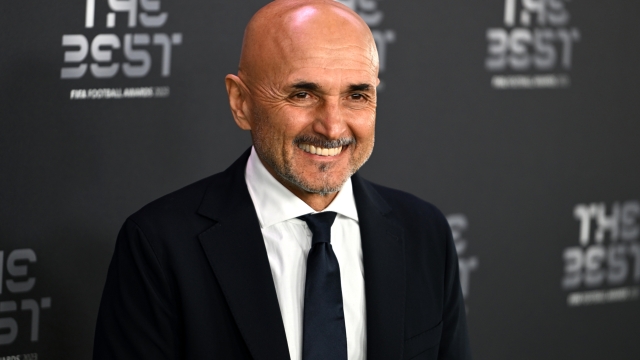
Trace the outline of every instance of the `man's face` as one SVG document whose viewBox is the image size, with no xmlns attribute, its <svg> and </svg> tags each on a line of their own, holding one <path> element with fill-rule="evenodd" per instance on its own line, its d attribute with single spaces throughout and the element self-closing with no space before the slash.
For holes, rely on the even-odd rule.
<svg viewBox="0 0 640 360">
<path fill-rule="evenodd" d="M 372 49 L 358 42 L 359 38 L 327 33 L 299 41 L 293 36 L 292 41 L 281 45 L 283 52 L 279 60 L 263 71 L 257 81 L 249 81 L 251 128 L 254 145 L 260 158 L 272 174 L 282 182 L 311 193 L 325 194 L 338 191 L 344 183 L 370 156 L 374 143 L 374 131 L 376 108 L 377 62 L 372 60 Z"/>
</svg>

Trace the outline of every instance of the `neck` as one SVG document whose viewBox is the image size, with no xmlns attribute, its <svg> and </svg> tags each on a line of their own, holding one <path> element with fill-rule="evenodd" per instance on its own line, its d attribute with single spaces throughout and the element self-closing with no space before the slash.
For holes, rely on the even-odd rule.
<svg viewBox="0 0 640 360">
<path fill-rule="evenodd" d="M 324 195 L 313 193 L 308 192 L 288 182 L 275 178 L 282 184 L 294 194 L 308 205 L 314 210 L 319 212 L 327 208 L 332 201 L 334 200 L 338 193 L 338 192 L 329 193 Z"/>
<path fill-rule="evenodd" d="M 312 193 L 302 189 L 296 185 L 282 178 L 269 166 L 260 160 L 264 166 L 273 177 L 281 184 L 317 212 L 321 211 L 327 208 L 332 201 L 333 201 L 339 192 L 336 192 L 325 194 Z"/>
</svg>

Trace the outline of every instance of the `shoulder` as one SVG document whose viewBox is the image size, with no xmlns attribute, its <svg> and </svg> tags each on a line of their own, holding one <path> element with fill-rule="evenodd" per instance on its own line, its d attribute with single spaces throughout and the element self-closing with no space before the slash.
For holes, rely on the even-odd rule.
<svg viewBox="0 0 640 360">
<path fill-rule="evenodd" d="M 195 182 L 152 201 L 128 217 L 126 222 L 135 226 L 148 238 L 151 243 L 160 242 L 181 242 L 188 238 L 192 238 L 213 225 L 212 220 L 199 214 L 199 209 L 208 190 L 220 178 L 222 173 L 218 173 Z"/>
<path fill-rule="evenodd" d="M 409 273 L 418 273 L 424 269 L 428 269 L 426 277 L 445 272 L 452 269 L 451 267 L 458 263 L 454 260 L 456 255 L 451 231 L 448 221 L 441 211 L 434 205 L 407 192 L 368 182 L 369 190 L 376 193 L 388 207 L 386 216 L 392 219 L 402 231 L 407 269 L 411 269 Z"/>
<path fill-rule="evenodd" d="M 406 219 L 424 221 L 432 221 L 436 223 L 448 224 L 446 218 L 440 210 L 433 204 L 405 191 L 391 188 L 370 182 L 365 180 L 382 198 L 388 204 L 392 211 L 397 213 L 401 217 Z"/>
<path fill-rule="evenodd" d="M 451 239 L 451 232 L 448 221 L 441 211 L 434 205 L 414 195 L 404 191 L 387 187 L 362 179 L 366 187 L 377 194 L 384 203 L 388 206 L 389 210 L 388 216 L 392 217 L 404 230 L 405 234 L 414 239 L 423 239 L 439 246 L 447 243 L 447 239 Z"/>
<path fill-rule="evenodd" d="M 170 221 L 174 222 L 181 219 L 191 219 L 196 217 L 200 217 L 199 212 L 203 203 L 206 199 L 214 201 L 218 201 L 226 195 L 234 195 L 238 190 L 238 183 L 244 183 L 244 169 L 250 153 L 250 149 L 243 153 L 238 159 L 225 170 L 193 183 L 159 198 L 146 205 L 128 218 L 140 224 L 152 220 L 155 222 Z"/>
<path fill-rule="evenodd" d="M 130 216 L 130 219 L 136 222 L 144 222 L 151 218 L 165 218 L 191 214 L 196 212 L 201 201 L 206 191 L 216 174 L 195 182 L 161 197 L 147 204 Z"/>
<path fill-rule="evenodd" d="M 247 149 L 233 164 L 223 171 L 193 183 L 159 198 L 146 205 L 129 217 L 126 223 L 133 225 L 151 242 L 166 244 L 181 244 L 187 241 L 191 241 L 216 223 L 215 218 L 212 214 L 211 209 L 216 209 L 220 213 L 224 213 L 227 207 L 244 199 L 241 194 L 247 190 L 244 181 L 244 170 L 249 153 Z"/>
</svg>

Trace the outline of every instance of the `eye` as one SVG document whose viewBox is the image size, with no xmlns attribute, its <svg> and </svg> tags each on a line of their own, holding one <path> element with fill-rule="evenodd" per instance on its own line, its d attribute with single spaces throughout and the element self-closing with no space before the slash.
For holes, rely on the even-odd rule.
<svg viewBox="0 0 640 360">
<path fill-rule="evenodd" d="M 349 100 L 357 102 L 365 102 L 367 99 L 366 95 L 359 93 L 354 93 L 349 95 Z"/>
<path fill-rule="evenodd" d="M 364 109 L 375 103 L 370 94 L 358 92 L 353 92 L 355 93 L 350 93 L 344 98 L 343 103 L 346 106 L 352 109 Z"/>
<path fill-rule="evenodd" d="M 294 104 L 298 106 L 309 106 L 315 104 L 319 100 L 317 96 L 311 92 L 305 91 L 299 91 L 295 92 L 292 92 L 289 97 L 289 101 Z"/>
<path fill-rule="evenodd" d="M 310 98 L 310 94 L 306 92 L 300 92 L 293 95 L 293 98 L 297 99 L 302 100 Z"/>
</svg>

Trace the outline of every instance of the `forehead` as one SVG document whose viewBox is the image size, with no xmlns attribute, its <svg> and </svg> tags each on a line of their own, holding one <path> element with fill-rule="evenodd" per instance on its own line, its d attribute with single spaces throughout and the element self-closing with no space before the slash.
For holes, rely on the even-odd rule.
<svg viewBox="0 0 640 360">
<path fill-rule="evenodd" d="M 285 2 L 270 2 L 271 9 L 260 15 L 256 21 L 252 21 L 245 36 L 245 48 L 243 49 L 244 69 L 253 74 L 254 78 L 274 84 L 280 84 L 301 79 L 318 83 L 323 79 L 339 77 L 358 78 L 357 82 L 376 81 L 378 69 L 378 57 L 372 35 L 367 25 L 354 13 L 335 4 L 330 6 L 308 5 L 288 7 Z M 282 12 L 280 6 L 285 8 Z"/>
<path fill-rule="evenodd" d="M 314 69 L 318 70 L 352 72 L 361 73 L 377 76 L 377 69 L 369 51 L 365 50 L 362 46 L 358 46 L 350 44 L 322 43 L 315 44 L 305 44 L 305 46 L 298 46 L 286 53 L 281 62 L 282 68 L 288 71 L 301 71 Z"/>
<path fill-rule="evenodd" d="M 301 33 L 297 33 L 290 37 L 286 38 L 279 44 L 281 49 L 277 52 L 280 56 L 274 57 L 272 77 L 278 82 L 289 83 L 300 80 L 312 81 L 321 84 L 322 82 L 355 83 L 374 82 L 378 72 L 377 55 L 374 47 L 361 37 L 348 35 L 338 36 L 334 33 L 325 33 L 321 31 L 312 35 Z"/>
<path fill-rule="evenodd" d="M 354 84 L 368 84 L 374 87 L 377 83 L 377 74 L 369 62 L 357 57 L 344 57 L 336 56 L 333 52 L 328 56 L 305 57 L 296 59 L 290 58 L 282 62 L 279 71 L 273 72 L 270 81 L 272 85 L 285 90 L 293 86 L 294 84 L 307 82 L 317 84 L 321 90 L 341 89 L 342 90 Z"/>
</svg>

